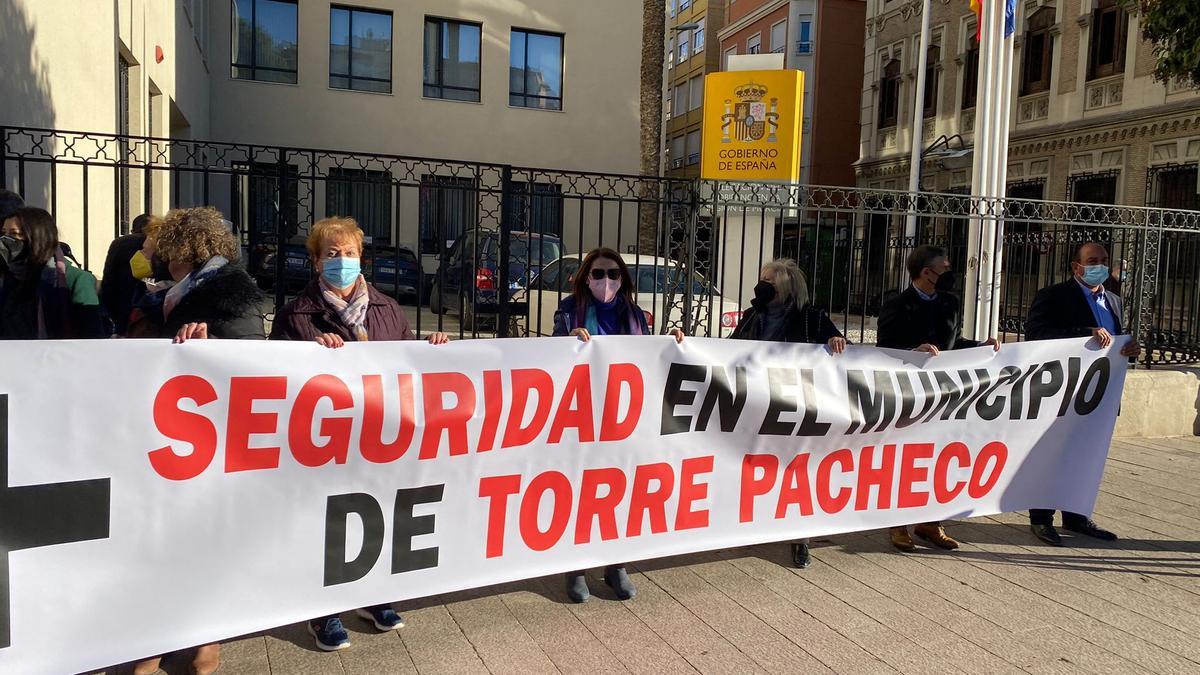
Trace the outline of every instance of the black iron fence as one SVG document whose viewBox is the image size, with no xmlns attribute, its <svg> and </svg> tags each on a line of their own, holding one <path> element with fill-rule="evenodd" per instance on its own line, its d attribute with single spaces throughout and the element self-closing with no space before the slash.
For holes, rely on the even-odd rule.
<svg viewBox="0 0 1200 675">
<path fill-rule="evenodd" d="M 65 239 L 86 266 L 99 271 L 109 240 L 127 231 L 133 214 L 209 204 L 224 212 L 242 241 L 246 268 L 272 293 L 276 309 L 313 276 L 303 241 L 315 221 L 328 215 L 353 215 L 365 231 L 364 272 L 373 283 L 405 304 L 419 331 L 442 330 L 464 336 L 549 335 L 555 309 L 571 289 L 581 259 L 590 249 L 604 245 L 622 252 L 634 275 L 639 302 L 657 332 L 679 327 L 694 335 L 728 336 L 750 299 L 762 262 L 778 257 L 796 258 L 807 275 L 813 302 L 828 309 L 852 340 L 872 343 L 878 307 L 909 284 L 903 260 L 915 246 L 929 242 L 947 248 L 953 266 L 964 273 L 989 251 L 982 235 L 1002 223 L 998 249 L 1002 266 L 995 322 L 1004 339 L 1019 339 L 1034 292 L 1067 277 L 1073 248 L 1085 241 L 1100 241 L 1110 248 L 1114 277 L 1109 284 L 1124 297 L 1128 327 L 1143 340 L 1145 364 L 1200 362 L 1200 212 L 1159 208 L 1136 208 L 1015 198 L 1042 193 L 1016 185 L 1010 199 L 983 201 L 961 194 L 931 194 L 829 187 L 711 182 L 565 171 L 403 156 L 9 127 L 0 129 L 0 184 L 53 211 Z M 1195 187 L 1195 164 L 1150 175 L 1147 197 L 1185 191 L 1187 176 Z M 986 296 L 993 288 L 985 283 L 970 291 Z"/>
</svg>

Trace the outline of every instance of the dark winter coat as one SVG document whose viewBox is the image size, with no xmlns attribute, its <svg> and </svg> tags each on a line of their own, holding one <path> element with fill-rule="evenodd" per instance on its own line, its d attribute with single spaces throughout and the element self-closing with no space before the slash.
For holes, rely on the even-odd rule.
<svg viewBox="0 0 1200 675">
<path fill-rule="evenodd" d="M 353 331 L 343 323 L 337 313 L 323 298 L 318 280 L 312 280 L 297 299 L 284 307 L 275 317 L 270 336 L 271 340 L 289 340 L 312 341 L 324 333 L 338 334 L 346 342 L 355 340 Z M 404 311 L 396 301 L 380 292 L 368 282 L 368 305 L 366 325 L 369 341 L 387 341 L 416 339 Z"/>
<path fill-rule="evenodd" d="M 124 334 L 130 320 L 130 314 L 140 290 L 144 288 L 142 282 L 134 277 L 130 263 L 132 257 L 143 247 L 146 238 L 145 234 L 130 234 L 119 237 L 111 243 L 105 260 L 100 292 L 100 300 L 114 324 L 118 334 Z"/>
<path fill-rule="evenodd" d="M 961 337 L 961 330 L 963 318 L 959 298 L 947 292 L 938 292 L 936 297 L 928 301 L 921 298 L 914 287 L 910 286 L 903 292 L 884 303 L 879 315 L 877 346 L 886 348 L 905 349 L 914 349 L 925 343 L 932 344 L 940 350 L 964 349 L 979 346 L 980 342 Z"/>
<path fill-rule="evenodd" d="M 841 333 L 825 311 L 807 303 L 799 308 L 794 303 L 790 306 L 784 319 L 784 330 L 782 342 L 797 343 L 824 344 L 834 337 L 842 337 Z M 751 307 L 744 312 L 737 326 L 730 337 L 734 339 L 759 340 L 763 325 L 763 320 L 756 308 Z"/>
<path fill-rule="evenodd" d="M 236 265 L 227 264 L 208 279 L 188 293 L 167 317 L 160 333 L 160 337 L 174 337 L 186 323 L 207 323 L 209 337 L 223 339 L 265 339 L 265 318 L 263 311 L 265 296 L 245 270 Z"/>
<path fill-rule="evenodd" d="M 1080 337 L 1091 337 L 1092 329 L 1099 327 L 1087 298 L 1074 277 L 1065 282 L 1046 287 L 1038 291 L 1030 308 L 1025 328 L 1025 340 L 1035 340 Z M 1123 331 L 1123 310 L 1121 297 L 1106 289 L 1105 294 L 1106 303 L 1113 316 L 1119 334 Z"/>
</svg>

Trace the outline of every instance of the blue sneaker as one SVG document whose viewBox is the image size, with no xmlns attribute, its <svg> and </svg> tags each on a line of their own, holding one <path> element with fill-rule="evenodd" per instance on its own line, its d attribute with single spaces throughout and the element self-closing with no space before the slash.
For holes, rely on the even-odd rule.
<svg viewBox="0 0 1200 675">
<path fill-rule="evenodd" d="M 307 622 L 308 632 L 314 637 L 317 647 L 324 651 L 335 651 L 351 647 L 351 643 L 348 635 L 342 624 L 341 619 L 335 616 L 330 618 L 315 619 Z"/>
<path fill-rule="evenodd" d="M 360 608 L 356 612 L 360 617 L 372 623 L 380 632 L 385 632 L 401 628 L 405 625 L 403 620 L 399 614 L 389 605 L 380 605 L 367 608 Z"/>
</svg>

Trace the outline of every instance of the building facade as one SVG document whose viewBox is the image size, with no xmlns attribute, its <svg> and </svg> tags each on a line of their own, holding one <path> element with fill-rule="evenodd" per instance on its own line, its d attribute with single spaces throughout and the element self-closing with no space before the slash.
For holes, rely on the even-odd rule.
<svg viewBox="0 0 1200 675">
<path fill-rule="evenodd" d="M 1155 82 L 1152 72 L 1155 63 L 1151 45 L 1141 39 L 1138 16 L 1128 14 L 1116 0 L 1025 0 L 1018 2 L 1014 48 L 1008 175 L 1010 197 L 1198 209 L 1197 164 L 1200 159 L 1200 91 L 1176 84 Z M 860 158 L 856 167 L 860 187 L 907 189 L 912 134 L 922 3 L 905 0 L 869 0 L 861 104 Z M 941 136 L 961 136 L 966 148 L 972 146 L 979 53 L 975 16 L 964 1 L 933 0 L 922 126 L 923 145 L 928 146 Z M 928 157 L 921 168 L 921 188 L 942 192 L 970 193 L 971 169 L 968 161 L 956 167 Z"/>
<path fill-rule="evenodd" d="M 739 55 L 772 53 L 784 55 L 784 67 L 804 71 L 804 109 L 801 142 L 801 183 L 822 185 L 855 185 L 853 163 L 857 159 L 859 131 L 856 112 L 859 104 L 859 94 L 843 83 L 858 80 L 857 61 L 863 51 L 863 33 L 861 27 L 866 15 L 865 0 L 728 0 L 726 27 L 719 32 L 722 70 L 729 69 L 730 59 Z"/>
<path fill-rule="evenodd" d="M 0 0 L 0 91 L 0 126 L 49 128 L 174 139 L 200 139 L 275 148 L 309 148 L 354 153 L 377 153 L 566 170 L 634 174 L 639 170 L 639 88 L 642 4 L 636 0 L 582 3 L 569 0 L 461 3 L 416 0 Z M 90 172 L 85 214 L 79 177 L 62 165 L 53 179 L 43 167 L 9 160 L 5 187 L 22 190 L 30 203 L 52 205 L 65 241 L 101 260 L 110 237 L 84 234 L 85 224 L 118 233 L 142 210 L 161 212 L 171 204 L 201 203 L 201 195 L 240 221 L 272 206 L 262 190 L 254 202 L 255 187 L 185 175 L 171 186 L 167 175 L 136 168 Z M 415 245 L 421 223 L 451 221 L 450 233 L 471 221 L 470 190 L 443 186 L 438 176 L 391 176 L 421 182 L 419 194 L 388 194 L 375 188 L 342 190 L 340 168 L 320 168 L 329 180 L 298 199 L 309 212 L 291 216 L 302 222 L 369 201 L 368 233 L 385 242 Z M 546 191 L 545 211 L 553 217 L 555 185 L 534 185 L 531 191 Z M 115 152 L 134 154 L 146 150 L 114 141 Z M 164 141 L 149 152 L 158 157 L 176 150 Z M 548 228 L 564 229 L 560 204 Z"/>
<path fill-rule="evenodd" d="M 700 174 L 704 77 L 709 73 L 719 71 L 721 62 L 720 44 L 717 35 L 724 25 L 727 0 L 666 0 L 667 13 L 666 28 L 667 57 L 664 93 L 665 143 L 664 162 L 667 176 L 678 178 L 697 178 Z M 691 29 L 681 29 L 680 26 L 695 26 Z"/>
</svg>

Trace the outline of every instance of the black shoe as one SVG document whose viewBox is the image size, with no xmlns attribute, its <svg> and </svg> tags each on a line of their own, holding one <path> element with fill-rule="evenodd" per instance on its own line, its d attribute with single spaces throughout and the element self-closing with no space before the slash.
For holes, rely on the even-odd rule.
<svg viewBox="0 0 1200 675">
<path fill-rule="evenodd" d="M 811 567 L 811 557 L 808 543 L 805 542 L 791 543 L 792 558 L 795 567 L 799 569 L 805 569 Z"/>
<path fill-rule="evenodd" d="M 1069 524 L 1064 523 L 1063 528 L 1069 531 L 1105 541 L 1116 541 L 1119 537 L 1114 533 L 1099 527 L 1092 519 L 1087 519 L 1081 523 Z"/>
<path fill-rule="evenodd" d="M 571 601 L 577 603 L 582 603 L 588 600 L 590 596 L 590 590 L 587 583 L 585 572 L 574 572 L 566 574 L 566 586 L 567 594 Z"/>
<path fill-rule="evenodd" d="M 1031 530 L 1036 537 L 1047 544 L 1054 546 L 1062 546 L 1062 540 L 1055 527 L 1051 524 L 1031 524 Z"/>
<path fill-rule="evenodd" d="M 632 598 L 636 595 L 636 589 L 633 584 L 626 571 L 624 566 L 611 566 L 606 569 L 604 577 L 605 582 L 612 588 L 619 600 L 628 600 Z"/>
</svg>

